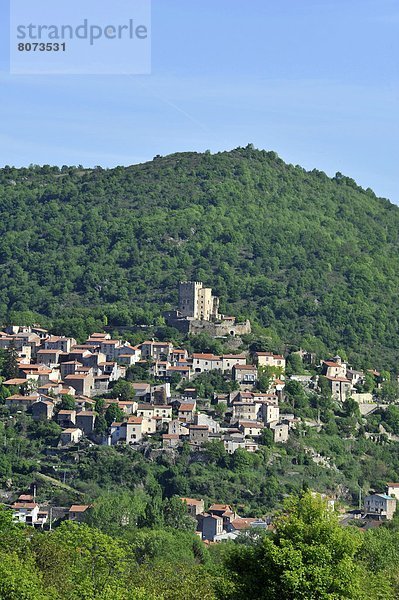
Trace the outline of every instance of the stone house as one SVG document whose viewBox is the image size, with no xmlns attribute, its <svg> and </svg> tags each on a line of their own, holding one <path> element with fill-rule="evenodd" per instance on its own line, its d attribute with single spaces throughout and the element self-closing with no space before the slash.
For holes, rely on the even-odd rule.
<svg viewBox="0 0 399 600">
<path fill-rule="evenodd" d="M 132 365 L 140 361 L 142 357 L 141 350 L 139 346 L 132 346 L 127 342 L 116 349 L 116 358 L 118 362 L 125 364 Z"/>
<path fill-rule="evenodd" d="M 228 454 L 232 454 L 239 448 L 240 448 L 248 452 L 256 452 L 259 448 L 258 444 L 252 441 L 253 440 L 246 439 L 242 436 L 224 436 L 223 441 L 224 446 Z"/>
<path fill-rule="evenodd" d="M 100 395 L 108 391 L 110 383 L 110 376 L 108 375 L 95 375 L 94 378 L 94 392 L 92 392 L 92 395 Z"/>
<path fill-rule="evenodd" d="M 194 416 L 196 409 L 196 402 L 194 401 L 192 402 L 181 402 L 178 411 L 178 416 L 179 420 L 183 422 L 190 423 L 194 421 Z"/>
<path fill-rule="evenodd" d="M 18 522 L 32 525 L 38 520 L 39 510 L 39 506 L 36 502 L 32 501 L 18 501 L 11 505 L 13 513 L 13 519 Z"/>
<path fill-rule="evenodd" d="M 239 421 L 239 429 L 245 437 L 246 436 L 255 436 L 255 437 L 259 436 L 264 428 L 264 424 L 260 422 L 256 421 Z"/>
<path fill-rule="evenodd" d="M 340 357 L 337 356 L 330 360 L 323 361 L 321 367 L 321 374 L 328 377 L 341 377 L 346 378 L 347 366 L 345 363 L 343 363 Z"/>
<path fill-rule="evenodd" d="M 83 435 L 83 431 L 81 429 L 77 428 L 69 428 L 63 431 L 62 432 L 60 438 L 60 445 L 63 446 L 69 445 L 71 444 L 75 444 L 79 442 Z"/>
<path fill-rule="evenodd" d="M 57 415 L 56 419 L 59 425 L 63 428 L 70 428 L 76 425 L 76 410 L 60 410 Z"/>
<path fill-rule="evenodd" d="M 113 422 L 110 427 L 110 441 L 111 445 L 115 445 L 119 442 L 126 441 L 126 427 L 123 422 Z"/>
<path fill-rule="evenodd" d="M 100 341 L 100 352 L 106 355 L 106 361 L 113 361 L 117 360 L 119 349 L 123 346 L 120 340 L 103 339 L 105 340 Z"/>
<path fill-rule="evenodd" d="M 153 407 L 154 413 L 154 417 L 158 417 L 162 418 L 162 422 L 169 422 L 172 418 L 172 406 L 168 405 L 162 405 L 154 404 Z"/>
<path fill-rule="evenodd" d="M 273 432 L 274 442 L 277 443 L 285 443 L 288 441 L 289 437 L 289 426 L 286 424 L 281 423 L 275 424 L 271 423 L 273 424 L 268 425 Z"/>
<path fill-rule="evenodd" d="M 179 446 L 180 440 L 179 435 L 177 434 L 171 434 L 167 433 L 169 434 L 163 434 L 162 438 L 163 446 L 164 449 L 169 448 L 175 448 Z"/>
<path fill-rule="evenodd" d="M 80 395 L 75 397 L 75 405 L 78 412 L 86 410 L 90 410 L 94 408 L 95 404 L 95 402 L 86 396 L 82 395 Z"/>
<path fill-rule="evenodd" d="M 271 353 L 273 352 L 255 352 L 255 359 L 258 367 L 267 366 L 277 368 L 281 368 L 285 371 L 286 363 L 284 356 Z"/>
<path fill-rule="evenodd" d="M 179 375 L 183 381 L 190 381 L 192 372 L 191 369 L 191 365 L 187 363 L 184 366 L 184 364 L 173 366 L 169 366 L 166 371 L 166 377 L 167 379 L 171 379 L 174 375 Z"/>
<path fill-rule="evenodd" d="M 168 370 L 171 366 L 171 364 L 167 361 L 156 360 L 156 361 L 151 364 L 150 372 L 152 376 L 156 377 L 154 378 L 165 379 L 168 375 Z"/>
<path fill-rule="evenodd" d="M 184 435 L 189 435 L 188 424 L 183 423 L 177 419 L 173 419 L 175 420 L 171 420 L 168 424 L 168 434 L 177 435 L 179 436 Z"/>
<path fill-rule="evenodd" d="M 22 396 L 17 394 L 8 397 L 5 401 L 6 407 L 11 410 L 19 410 L 24 411 L 28 409 L 39 399 L 39 395 L 29 396 Z"/>
<path fill-rule="evenodd" d="M 181 500 L 187 507 L 188 514 L 195 518 L 198 514 L 200 514 L 204 513 L 205 509 L 204 499 L 203 501 L 201 498 L 201 500 L 183 497 Z"/>
<path fill-rule="evenodd" d="M 60 367 L 61 378 L 63 379 L 67 376 L 73 374 L 75 374 L 79 369 L 79 368 L 83 367 L 83 364 L 78 361 L 74 360 L 70 361 L 61 362 Z"/>
<path fill-rule="evenodd" d="M 118 405 L 124 413 L 128 415 L 132 415 L 137 412 L 138 407 L 138 403 L 137 402 L 132 400 L 126 401 L 117 401 L 119 400 L 112 401 L 111 399 L 110 403 L 117 403 Z"/>
<path fill-rule="evenodd" d="M 95 423 L 97 415 L 94 411 L 82 411 L 76 414 L 76 423 L 77 427 L 83 431 L 85 435 L 89 435 L 94 432 Z"/>
<path fill-rule="evenodd" d="M 170 342 L 145 341 L 140 345 L 141 355 L 144 360 L 147 360 L 151 359 L 155 361 L 168 360 L 173 348 L 173 344 Z"/>
<path fill-rule="evenodd" d="M 194 353 L 192 356 L 192 369 L 194 373 L 198 373 L 207 372 L 213 370 L 222 370 L 222 357 L 211 354 L 201 353 Z"/>
<path fill-rule="evenodd" d="M 52 419 L 54 412 L 55 407 L 53 402 L 46 400 L 41 399 L 36 402 L 31 406 L 32 416 L 33 420 L 38 421 L 48 420 Z"/>
<path fill-rule="evenodd" d="M 84 522 L 87 515 L 87 513 L 90 509 L 92 505 L 72 505 L 68 512 L 68 519 L 74 521 L 80 522 Z"/>
<path fill-rule="evenodd" d="M 237 382 L 239 385 L 246 386 L 254 386 L 256 383 L 258 375 L 257 371 L 257 367 L 253 365 L 237 365 L 239 364 L 233 366 L 232 371 L 233 380 Z"/>
<path fill-rule="evenodd" d="M 196 413 L 194 416 L 194 424 L 197 425 L 208 426 L 209 432 L 215 434 L 220 432 L 220 423 L 208 415 L 203 413 Z"/>
<path fill-rule="evenodd" d="M 263 421 L 267 424 L 280 421 L 279 420 L 280 412 L 279 406 L 277 406 L 273 403 L 263 403 L 262 406 L 261 410 Z"/>
<path fill-rule="evenodd" d="M 125 439 L 127 444 L 133 444 L 137 443 L 141 441 L 143 436 L 143 417 L 138 417 L 133 416 L 128 419 L 129 420 L 121 425 L 125 428 Z"/>
<path fill-rule="evenodd" d="M 70 349 L 77 344 L 76 340 L 74 338 L 70 338 L 63 336 L 51 336 L 45 340 L 44 345 L 45 350 L 59 350 L 64 353 L 68 353 L 72 350 Z"/>
<path fill-rule="evenodd" d="M 176 366 L 180 366 L 182 364 L 186 364 L 188 357 L 188 353 L 186 349 L 177 349 L 173 348 L 170 353 L 170 354 L 169 358 L 171 363 Z"/>
<path fill-rule="evenodd" d="M 94 389 L 94 378 L 92 373 L 84 374 L 76 374 L 67 375 L 64 379 L 65 383 L 70 386 L 74 388 L 77 394 L 86 396 L 90 397 L 93 393 Z"/>
<path fill-rule="evenodd" d="M 223 533 L 223 518 L 219 516 L 205 513 L 197 516 L 198 524 L 198 529 L 201 533 L 203 540 L 214 541 L 216 537 Z"/>
<path fill-rule="evenodd" d="M 396 498 L 399 499 L 399 483 L 389 482 L 387 485 L 387 492 L 386 492 L 388 496 L 391 496 Z"/>
<path fill-rule="evenodd" d="M 120 367 L 117 362 L 113 361 L 106 361 L 104 362 L 100 362 L 96 370 L 98 375 L 104 375 L 108 376 L 110 382 L 115 381 L 122 377 L 126 375 L 126 367 Z"/>
<path fill-rule="evenodd" d="M 231 372 L 235 366 L 246 366 L 246 355 L 235 355 L 222 355 L 221 360 L 222 358 L 222 372 Z M 252 365 L 247 365 L 250 366 Z"/>
<path fill-rule="evenodd" d="M 193 425 L 193 424 L 189 426 L 189 440 L 191 444 L 196 445 L 201 445 L 209 440 L 209 428 L 205 425 Z"/>
<path fill-rule="evenodd" d="M 262 405 L 258 403 L 234 402 L 232 409 L 232 417 L 233 421 L 236 420 L 256 421 L 258 419 Z"/>
<path fill-rule="evenodd" d="M 150 435 L 157 432 L 157 427 L 158 417 L 149 418 L 149 419 L 145 418 L 144 417 L 142 424 L 142 434 L 145 435 Z"/>
<path fill-rule="evenodd" d="M 350 395 L 352 387 L 350 380 L 345 377 L 339 376 L 325 376 L 328 382 L 331 390 L 331 394 L 334 400 L 341 403 L 345 401 Z"/>
<path fill-rule="evenodd" d="M 149 419 L 154 417 L 154 407 L 152 404 L 146 403 L 144 404 L 138 404 L 137 411 L 137 416 L 139 417 L 143 417 Z"/>
<path fill-rule="evenodd" d="M 42 349 L 37 351 L 37 363 L 45 365 L 50 368 L 57 366 L 60 362 L 60 357 L 66 354 L 61 350 Z"/>
<path fill-rule="evenodd" d="M 380 494 L 375 494 L 369 495 L 364 498 L 364 515 L 372 518 L 376 518 L 379 520 L 392 520 L 393 517 L 396 510 L 396 498 L 391 497 L 386 494 Z"/>
<path fill-rule="evenodd" d="M 364 372 L 350 369 L 346 369 L 346 376 L 350 381 L 353 387 L 357 385 L 357 384 L 361 385 L 364 384 L 365 380 L 365 376 Z"/>
</svg>

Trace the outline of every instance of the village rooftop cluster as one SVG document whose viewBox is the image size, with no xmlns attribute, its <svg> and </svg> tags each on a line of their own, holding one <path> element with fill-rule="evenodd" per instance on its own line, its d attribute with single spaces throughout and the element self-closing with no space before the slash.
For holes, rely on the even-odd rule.
<svg viewBox="0 0 399 600">
<path fill-rule="evenodd" d="M 115 446 L 127 444 L 141 450 L 150 443 L 152 449 L 173 454 L 186 443 L 192 452 L 203 452 L 208 442 L 220 441 L 228 453 L 233 454 L 239 449 L 252 453 L 258 451 L 265 437 L 275 443 L 286 443 L 292 430 L 300 426 L 300 419 L 292 414 L 281 412 L 280 407 L 285 401 L 286 359 L 283 355 L 267 351 L 237 354 L 190 353 L 184 348 L 176 348 L 171 341 L 147 340 L 135 346 L 121 339 L 114 339 L 106 332 L 93 333 L 82 345 L 71 337 L 53 335 L 39 326 L 24 326 L 14 325 L 0 330 L 0 349 L 15 353 L 18 375 L 1 383 L 11 391 L 4 401 L 11 417 L 26 411 L 35 422 L 55 420 L 61 428 L 58 448 L 71 449 L 86 441 L 96 444 Z M 307 391 L 319 391 L 319 376 L 323 376 L 333 400 L 341 404 L 350 398 L 357 402 L 362 413 L 366 416 L 376 406 L 372 394 L 359 392 L 368 374 L 352 369 L 339 355 L 320 362 L 317 375 L 291 374 L 288 379 L 298 382 Z M 219 304 L 209 288 L 203 288 L 201 282 L 187 282 L 180 285 L 178 318 L 196 327 L 226 324 L 231 328 L 229 335 L 236 335 L 233 322 L 219 313 Z M 234 533 L 236 523 L 238 530 L 244 528 L 243 521 L 228 506 L 205 512 L 202 500 L 186 499 L 188 509 L 197 520 L 198 530 L 204 539 L 212 541 Z M 194 381 L 201 373 L 218 372 L 234 383 L 235 391 L 206 398 L 199 398 Z M 365 497 L 363 513 L 382 519 L 391 519 L 396 505 L 392 485 L 386 493 Z M 33 499 L 20 497 L 12 507 L 18 520 L 40 526 L 49 519 Z M 146 381 L 128 382 L 133 396 L 125 400 L 113 393 L 114 385 L 125 378 L 128 367 L 141 367 L 154 384 Z M 107 424 L 106 430 L 99 431 L 96 403 L 100 398 L 104 409 L 117 406 L 119 418 Z M 315 363 L 315 355 L 299 349 L 298 353 L 304 365 Z M 258 379 L 266 370 L 269 376 L 268 390 L 258 391 Z M 69 513 L 69 518 L 78 519 L 88 508 L 82 507 Z M 72 406 L 62 406 L 66 396 Z M 377 378 L 380 374 L 372 370 L 371 375 Z M 317 427 L 319 422 L 306 424 Z M 255 526 L 255 520 L 246 525 Z"/>
</svg>

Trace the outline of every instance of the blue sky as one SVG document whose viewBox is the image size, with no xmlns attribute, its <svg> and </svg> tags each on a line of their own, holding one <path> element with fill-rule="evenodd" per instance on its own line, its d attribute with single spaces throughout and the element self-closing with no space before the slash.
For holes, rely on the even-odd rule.
<svg viewBox="0 0 399 600">
<path fill-rule="evenodd" d="M 152 74 L 147 76 L 13 76 L 8 74 L 8 2 L 0 0 L 1 13 L 0 30 L 0 166 L 38 164 L 127 165 L 152 159 L 154 155 L 182 151 L 224 150 L 252 143 L 257 147 L 275 151 L 285 160 L 309 169 L 318 168 L 332 175 L 339 170 L 377 193 L 399 203 L 398 157 L 399 149 L 399 2 L 389 0 L 152 0 Z"/>
</svg>

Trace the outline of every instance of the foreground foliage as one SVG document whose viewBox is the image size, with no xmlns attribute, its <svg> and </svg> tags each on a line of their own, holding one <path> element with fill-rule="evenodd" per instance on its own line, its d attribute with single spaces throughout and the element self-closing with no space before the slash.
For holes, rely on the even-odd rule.
<svg viewBox="0 0 399 600">
<path fill-rule="evenodd" d="M 5 600 L 203 600 L 274 600 L 280 598 L 287 600 L 370 600 L 399 596 L 399 535 L 396 524 L 363 533 L 352 527 L 342 528 L 338 523 L 336 515 L 327 509 L 324 501 L 307 493 L 289 499 L 272 532 L 244 535 L 236 541 L 219 544 L 196 554 L 192 552 L 194 536 L 190 534 L 183 538 L 174 530 L 141 531 L 132 536 L 122 531 L 112 537 L 92 526 L 66 522 L 52 532 L 36 532 L 12 523 L 10 513 L 0 510 L 0 599 Z M 158 541 L 169 538 L 166 546 Z"/>
</svg>

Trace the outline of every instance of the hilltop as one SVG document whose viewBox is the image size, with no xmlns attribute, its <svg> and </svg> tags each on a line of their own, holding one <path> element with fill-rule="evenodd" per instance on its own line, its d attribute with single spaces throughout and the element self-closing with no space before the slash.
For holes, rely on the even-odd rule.
<svg viewBox="0 0 399 600">
<path fill-rule="evenodd" d="M 163 310 L 175 307 L 179 280 L 202 280 L 222 298 L 221 312 L 247 318 L 282 342 L 313 348 L 348 349 L 353 361 L 394 366 L 399 358 L 397 292 L 399 285 L 399 208 L 341 174 L 329 179 L 325 173 L 286 164 L 273 152 L 255 150 L 250 146 L 216 154 L 180 153 L 126 168 L 84 170 L 80 167 L 33 167 L 22 169 L 7 167 L 0 170 L 0 321 L 42 320 L 79 337 L 102 324 L 117 326 L 158 323 Z"/>
</svg>

